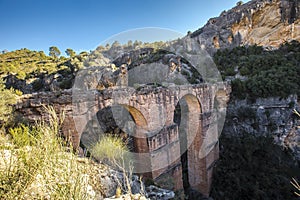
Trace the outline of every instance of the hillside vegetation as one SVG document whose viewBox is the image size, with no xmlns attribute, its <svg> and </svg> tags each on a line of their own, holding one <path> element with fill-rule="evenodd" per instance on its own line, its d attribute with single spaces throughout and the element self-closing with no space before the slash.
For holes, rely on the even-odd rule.
<svg viewBox="0 0 300 200">
<path fill-rule="evenodd" d="M 24 49 L 8 52 L 0 55 L 0 72 L 2 75 L 11 74 L 15 74 L 18 78 L 23 80 L 30 77 L 30 75 L 37 75 L 41 73 L 52 73 L 58 70 L 58 67 L 68 59 L 64 57 L 57 58 L 48 56 L 42 51 L 32 51 L 28 49 L 24 48 Z"/>
<path fill-rule="evenodd" d="M 42 51 L 33 51 L 25 48 L 18 50 L 0 54 L 0 75 L 6 82 L 6 87 L 16 89 L 24 93 L 30 93 L 40 91 L 46 91 L 53 90 L 66 89 L 71 88 L 75 74 L 78 69 L 83 68 L 83 63 L 88 54 L 87 52 L 82 52 L 78 55 L 71 49 L 67 49 L 66 53 L 69 57 L 60 56 L 60 50 L 56 47 L 49 47 L 49 57 Z"/>
<path fill-rule="evenodd" d="M 224 79 L 231 80 L 232 84 L 232 96 L 239 99 L 250 98 L 256 98 L 261 97 L 263 98 L 277 96 L 285 98 L 291 94 L 296 94 L 300 95 L 300 43 L 296 41 L 292 41 L 291 43 L 287 43 L 283 45 L 278 49 L 272 51 L 263 49 L 263 47 L 254 45 L 247 47 L 243 46 L 234 48 L 231 50 L 225 49 L 227 50 L 218 51 L 214 56 L 214 60 Z"/>
<path fill-rule="evenodd" d="M 279 199 L 300 199 L 293 193 L 297 191 L 290 182 L 293 178 L 298 181 L 300 176 L 299 163 L 295 158 L 289 149 L 275 144 L 271 131 L 269 136 L 265 137 L 260 131 L 255 135 L 251 134 L 251 129 L 244 129 L 245 133 L 238 129 L 238 135 L 231 135 L 225 127 L 220 138 L 220 158 L 214 172 L 214 176 L 211 195 L 215 200 L 238 199 Z M 292 94 L 300 95 L 300 43 L 296 41 L 281 45 L 280 48 L 273 50 L 265 49 L 260 46 L 243 46 L 230 49 L 222 50 L 217 51 L 213 58 L 224 79 L 230 81 L 232 86 L 231 103 L 238 99 L 256 100 L 258 98 L 278 97 L 285 98 Z M 248 107 L 241 108 L 230 106 L 234 109 L 236 109 L 238 124 L 245 127 L 248 120 L 256 118 L 256 110 L 251 109 L 251 100 Z M 229 111 L 226 116 L 228 121 L 234 119 Z M 253 126 L 266 125 L 254 120 Z M 237 128 L 232 122 L 224 126 Z M 272 124 L 272 120 L 268 118 L 266 122 Z"/>
<path fill-rule="evenodd" d="M 41 74 L 49 74 L 57 72 L 62 69 L 67 68 L 71 68 L 72 71 L 75 71 L 83 67 L 83 63 L 85 60 L 85 58 L 90 54 L 86 52 L 82 52 L 78 54 L 71 49 L 67 49 L 65 52 L 69 57 L 60 56 L 61 52 L 57 47 L 49 47 L 49 56 L 42 51 L 30 50 L 26 48 L 9 52 L 3 52 L 0 56 L 0 75 L 4 76 L 8 74 L 12 74 L 16 75 L 18 79 L 22 79 L 23 80 L 37 76 Z M 100 54 L 112 54 L 117 54 L 120 50 L 124 51 L 128 51 L 133 50 L 137 48 L 145 48 L 147 47 L 158 48 L 164 44 L 163 42 L 144 43 L 140 41 L 133 42 L 129 40 L 127 44 L 121 44 L 116 41 L 112 45 L 100 46 L 89 55 L 91 55 L 89 59 L 86 64 L 86 66 L 93 66 L 93 64 L 98 64 L 95 66 L 102 66 L 97 63 L 89 63 Z"/>
<path fill-rule="evenodd" d="M 60 51 L 57 47 L 53 46 L 49 48 L 49 56 L 42 51 L 35 51 L 24 48 L 19 50 L 8 52 L 3 52 L 0 55 L 0 77 L 6 81 L 6 87 L 16 89 L 24 93 L 30 93 L 44 91 L 55 91 L 63 89 L 68 89 L 72 87 L 76 73 L 80 69 L 94 67 L 110 67 L 115 59 L 124 52 L 133 51 L 137 49 L 150 47 L 156 49 L 165 44 L 164 42 L 144 43 L 140 41 L 129 41 L 125 44 L 121 44 L 117 41 L 109 45 L 96 47 L 98 48 L 90 53 L 86 52 L 82 52 L 78 54 L 72 49 L 66 49 L 67 58 L 61 55 Z"/>
</svg>

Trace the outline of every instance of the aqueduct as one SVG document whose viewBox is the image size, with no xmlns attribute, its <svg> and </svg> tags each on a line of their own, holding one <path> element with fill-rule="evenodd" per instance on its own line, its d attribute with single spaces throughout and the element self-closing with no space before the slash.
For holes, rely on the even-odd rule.
<svg viewBox="0 0 300 200">
<path fill-rule="evenodd" d="M 88 145 L 98 139 L 99 135 L 105 131 L 104 125 L 108 120 L 104 111 L 109 107 L 117 126 L 133 138 L 133 151 L 135 156 L 135 171 L 155 180 L 160 179 L 167 175 L 173 177 L 174 189 L 191 188 L 207 195 L 209 194 L 212 178 L 213 167 L 219 155 L 218 139 L 222 126 L 226 110 L 226 106 L 231 88 L 227 83 L 216 83 L 212 84 L 184 85 L 176 85 L 168 87 L 146 87 L 138 90 L 129 87 L 123 88 L 111 88 L 100 91 L 95 90 L 83 91 L 66 90 L 61 92 L 37 93 L 23 96 L 16 105 L 16 110 L 32 122 L 41 119 L 47 119 L 47 115 L 44 111 L 42 104 L 53 105 L 58 112 L 65 111 L 65 120 L 62 127 L 63 134 L 71 138 L 74 145 L 79 146 L 80 140 Z"/>
</svg>

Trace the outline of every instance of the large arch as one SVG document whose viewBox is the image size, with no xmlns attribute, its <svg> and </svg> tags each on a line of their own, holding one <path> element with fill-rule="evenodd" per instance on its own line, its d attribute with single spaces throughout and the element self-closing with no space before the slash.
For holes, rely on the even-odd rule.
<svg viewBox="0 0 300 200">
<path fill-rule="evenodd" d="M 147 128 L 147 121 L 141 112 L 137 109 L 132 106 L 131 106 L 124 104 L 118 104 L 121 106 L 125 108 L 130 114 L 132 116 L 134 121 L 135 121 L 136 125 L 141 127 L 143 128 Z"/>
<path fill-rule="evenodd" d="M 112 106 L 108 106 L 104 108 L 99 110 L 96 114 L 86 125 L 80 139 L 80 143 L 82 147 L 88 150 L 106 134 L 111 133 L 115 135 L 126 139 L 129 143 L 127 144 L 132 154 L 133 162 L 132 162 L 135 168 L 134 171 L 135 173 L 151 172 L 151 165 L 149 159 L 149 149 L 146 135 L 148 124 L 146 119 L 142 113 L 137 109 L 135 107 L 124 104 L 116 104 Z M 149 173 L 144 174 L 149 177 Z"/>
<path fill-rule="evenodd" d="M 132 106 L 131 106 L 124 104 L 117 104 L 119 105 L 113 107 L 112 111 L 114 120 L 116 121 L 116 125 L 125 132 L 131 136 L 134 142 L 134 147 L 133 151 L 137 153 L 148 153 L 149 151 L 146 134 L 147 129 L 148 125 L 147 121 L 142 113 L 137 109 Z M 127 124 L 131 122 L 134 122 L 133 127 Z"/>
<path fill-rule="evenodd" d="M 203 182 L 201 179 L 203 175 L 203 169 L 200 165 L 202 160 L 199 158 L 199 154 L 203 139 L 202 138 L 202 125 L 200 116 L 202 112 L 201 104 L 196 96 L 191 94 L 187 94 L 182 97 L 177 104 L 175 108 L 173 121 L 180 127 L 178 129 L 179 133 L 181 162 L 182 168 L 182 180 L 184 189 L 186 194 L 190 188 L 196 189 L 200 190 L 200 183 Z"/>
</svg>

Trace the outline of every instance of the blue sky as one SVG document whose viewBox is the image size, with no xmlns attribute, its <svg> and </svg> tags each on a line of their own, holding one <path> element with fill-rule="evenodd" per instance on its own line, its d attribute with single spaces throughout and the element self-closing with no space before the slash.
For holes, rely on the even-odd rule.
<svg viewBox="0 0 300 200">
<path fill-rule="evenodd" d="M 62 52 L 67 48 L 71 48 L 78 52 L 85 50 L 93 50 L 105 40 L 115 34 L 132 29 L 147 27 L 157 27 L 171 29 L 182 34 L 186 34 L 188 30 L 194 31 L 204 25 L 209 18 L 217 16 L 224 10 L 227 10 L 235 6 L 237 0 L 139 0 L 67 0 L 0 0 L 0 50 L 6 49 L 10 51 L 22 48 L 26 48 L 34 50 L 42 50 L 48 53 L 49 46 L 57 46 Z"/>
</svg>

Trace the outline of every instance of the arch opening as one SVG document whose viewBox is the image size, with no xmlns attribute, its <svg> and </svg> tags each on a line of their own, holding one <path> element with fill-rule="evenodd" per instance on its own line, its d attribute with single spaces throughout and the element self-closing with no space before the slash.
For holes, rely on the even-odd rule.
<svg viewBox="0 0 300 200">
<path fill-rule="evenodd" d="M 150 166 L 145 155 L 138 157 L 138 153 L 149 153 L 147 142 L 147 138 L 142 136 L 147 128 L 147 122 L 145 118 L 141 112 L 135 108 L 131 106 L 127 105 L 118 104 L 113 106 L 109 106 L 99 110 L 93 118 L 87 123 L 81 136 L 80 143 L 81 148 L 84 150 L 84 155 L 88 156 L 89 152 L 98 141 L 102 138 L 109 134 L 115 137 L 120 137 L 127 146 L 132 159 L 132 163 L 134 167 L 134 171 L 138 173 L 147 169 L 140 166 L 140 163 L 146 163 Z M 143 162 L 140 160 L 143 159 Z"/>
<path fill-rule="evenodd" d="M 113 106 L 109 106 L 99 110 L 93 118 L 87 123 L 81 136 L 81 142 L 88 146 L 92 143 L 96 141 L 104 134 L 122 135 L 126 134 L 129 136 L 135 136 L 137 130 L 142 130 L 140 129 L 147 130 L 147 122 L 145 118 L 141 112 L 135 108 L 131 106 L 120 104 L 118 104 Z"/>
<path fill-rule="evenodd" d="M 196 96 L 189 94 L 182 97 L 177 104 L 175 108 L 174 113 L 173 122 L 178 126 L 180 145 L 180 157 L 182 172 L 182 181 L 184 190 L 186 194 L 189 194 L 190 188 L 194 186 L 197 181 L 195 178 L 200 176 L 197 169 L 195 169 L 200 167 L 198 166 L 193 166 L 198 162 L 196 158 L 197 157 L 197 153 L 200 149 L 201 141 L 201 130 L 200 115 L 202 111 L 201 109 L 201 105 Z"/>
</svg>

